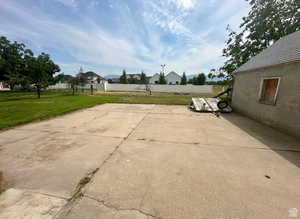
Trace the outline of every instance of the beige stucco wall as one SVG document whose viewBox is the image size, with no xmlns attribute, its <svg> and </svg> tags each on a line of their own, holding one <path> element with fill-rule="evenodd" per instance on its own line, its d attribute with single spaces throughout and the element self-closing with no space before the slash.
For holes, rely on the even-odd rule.
<svg viewBox="0 0 300 219">
<path fill-rule="evenodd" d="M 281 130 L 292 135 L 300 137 L 300 62 L 297 62 L 253 71 L 249 72 L 243 72 L 236 74 L 233 94 L 232 105 L 235 111 L 239 112 L 250 117 L 273 127 Z M 266 105 L 258 102 L 261 80 L 266 77 L 281 77 L 276 104 L 274 105 Z"/>
</svg>

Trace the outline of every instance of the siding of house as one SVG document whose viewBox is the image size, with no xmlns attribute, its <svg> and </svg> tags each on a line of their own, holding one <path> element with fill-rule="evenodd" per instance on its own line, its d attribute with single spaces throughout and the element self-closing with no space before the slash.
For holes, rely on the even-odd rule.
<svg viewBox="0 0 300 219">
<path fill-rule="evenodd" d="M 295 136 L 300 137 L 300 62 L 295 62 L 293 63 L 280 65 L 252 71 L 241 72 L 236 74 L 235 78 L 233 94 L 232 105 L 234 110 L 266 124 L 273 127 Z M 276 105 L 267 105 L 259 102 L 259 97 L 261 82 L 262 79 L 268 77 L 280 77 L 280 82 L 276 101 Z"/>
<path fill-rule="evenodd" d="M 149 83 L 151 84 L 155 84 L 155 81 L 157 81 L 158 83 L 159 79 L 159 74 L 154 74 L 156 75 L 152 75 L 154 76 L 150 78 Z"/>
<path fill-rule="evenodd" d="M 167 84 L 180 84 L 181 80 L 181 78 L 178 74 L 171 72 L 167 75 L 166 74 L 166 78 Z"/>
</svg>

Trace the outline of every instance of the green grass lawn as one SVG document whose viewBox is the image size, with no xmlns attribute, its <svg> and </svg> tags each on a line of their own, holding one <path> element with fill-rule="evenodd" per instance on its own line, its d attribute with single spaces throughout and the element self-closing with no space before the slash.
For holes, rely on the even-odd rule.
<svg viewBox="0 0 300 219">
<path fill-rule="evenodd" d="M 143 104 L 163 104 L 182 105 L 186 105 L 190 103 L 191 97 L 198 96 L 212 96 L 210 95 L 191 95 L 160 93 L 154 93 L 150 96 L 148 93 L 140 92 L 121 92 L 99 93 L 91 97 L 88 93 L 78 93 L 74 96 L 71 95 L 70 91 L 66 90 L 61 90 L 59 91 L 43 91 L 40 99 L 37 99 L 35 92 L 16 92 L 4 91 L 0 92 L 0 129 L 2 129 L 13 126 L 30 122 L 36 120 L 46 119 L 55 116 L 59 115 L 79 109 L 93 106 L 98 104 L 109 103 L 120 103 Z"/>
</svg>

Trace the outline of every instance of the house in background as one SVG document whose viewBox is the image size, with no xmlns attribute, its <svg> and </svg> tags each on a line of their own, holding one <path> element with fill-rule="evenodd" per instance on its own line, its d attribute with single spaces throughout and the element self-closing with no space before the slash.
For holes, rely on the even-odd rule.
<svg viewBox="0 0 300 219">
<path fill-rule="evenodd" d="M 60 80 L 59 83 L 70 83 L 71 81 L 74 77 L 75 76 L 70 75 L 66 75 L 64 74 Z"/>
<path fill-rule="evenodd" d="M 105 81 L 107 80 L 96 73 L 91 71 L 89 71 L 85 73 L 82 72 L 78 74 L 77 73 L 77 77 L 84 77 L 87 84 L 96 83 L 100 82 L 101 81 Z"/>
<path fill-rule="evenodd" d="M 108 83 L 120 83 L 120 78 L 119 77 L 117 78 L 109 78 L 107 79 Z"/>
<path fill-rule="evenodd" d="M 141 74 L 126 74 L 126 77 L 128 81 L 128 83 L 133 84 L 138 84 L 141 79 Z"/>
<path fill-rule="evenodd" d="M 159 82 L 159 74 L 157 73 L 153 75 L 149 80 L 149 84 L 158 84 Z"/>
<path fill-rule="evenodd" d="M 176 73 L 177 72 L 171 71 L 173 72 L 168 73 L 165 78 L 166 78 L 167 84 L 174 85 L 179 85 L 181 81 L 181 76 Z"/>
<path fill-rule="evenodd" d="M 232 105 L 235 110 L 252 118 L 290 134 L 300 137 L 300 31 L 294 33 L 282 38 L 240 67 L 234 74 L 235 77 L 232 100 Z"/>
<path fill-rule="evenodd" d="M 126 74 L 127 79 L 130 80 L 139 80 L 137 81 L 141 80 L 141 74 Z"/>
<path fill-rule="evenodd" d="M 179 85 L 181 81 L 181 76 L 179 76 L 176 72 L 172 71 L 173 72 L 168 73 L 165 77 L 167 84 L 174 85 L 178 84 Z M 159 82 L 159 75 L 157 72 L 156 74 L 152 76 L 149 80 L 149 83 L 152 84 L 158 84 Z"/>
<path fill-rule="evenodd" d="M 10 89 L 8 84 L 5 82 L 1 82 L 0 80 L 0 90 L 9 90 Z"/>
</svg>

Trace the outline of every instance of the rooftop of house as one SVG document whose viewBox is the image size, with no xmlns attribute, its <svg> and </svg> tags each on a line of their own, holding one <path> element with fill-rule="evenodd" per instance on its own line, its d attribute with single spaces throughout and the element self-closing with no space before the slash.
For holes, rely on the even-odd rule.
<svg viewBox="0 0 300 219">
<path fill-rule="evenodd" d="M 166 77 L 170 75 L 175 75 L 179 77 L 182 77 L 180 75 L 173 71 L 169 72 L 166 76 Z"/>
<path fill-rule="evenodd" d="M 127 78 L 137 78 L 141 76 L 141 74 L 136 74 L 132 73 L 134 74 L 126 74 Z"/>
<path fill-rule="evenodd" d="M 283 37 L 277 41 L 272 45 L 257 55 L 252 58 L 247 62 L 235 71 L 235 73 L 243 72 L 262 68 L 269 67 L 277 65 L 296 61 L 300 61 L 300 31 L 298 31 Z"/>
<path fill-rule="evenodd" d="M 96 77 L 102 79 L 100 80 L 104 80 L 106 79 L 96 73 L 91 71 L 89 71 L 85 73 L 79 73 L 77 76 L 81 75 L 85 77 Z"/>
<path fill-rule="evenodd" d="M 179 76 L 177 77 L 182 77 L 180 75 L 173 71 L 169 72 L 166 76 L 166 77 L 173 74 L 174 75 Z M 152 76 L 152 77 L 157 76 L 159 76 L 159 73 L 157 73 Z"/>
<path fill-rule="evenodd" d="M 133 74 L 128 74 L 126 75 L 133 76 L 140 76 L 142 74 L 138 73 L 131 73 Z"/>
</svg>

